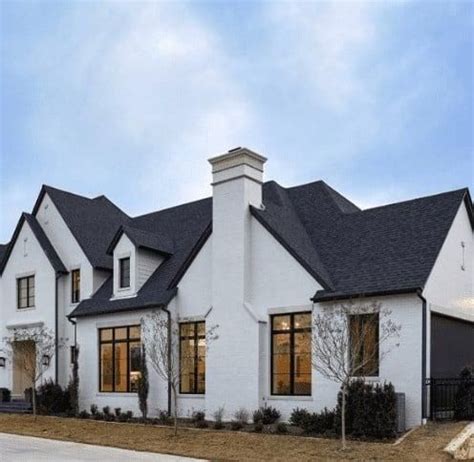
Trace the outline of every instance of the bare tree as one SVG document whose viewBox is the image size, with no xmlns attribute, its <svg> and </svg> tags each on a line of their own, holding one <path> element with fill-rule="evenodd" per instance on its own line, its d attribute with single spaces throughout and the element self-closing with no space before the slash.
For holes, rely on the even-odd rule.
<svg viewBox="0 0 474 462">
<path fill-rule="evenodd" d="M 153 311 L 142 319 L 142 336 L 145 346 L 148 360 L 151 365 L 158 376 L 167 382 L 171 388 L 173 403 L 174 435 L 177 436 L 177 398 L 180 381 L 180 373 L 181 369 L 187 370 L 191 365 L 193 358 L 186 355 L 179 356 L 179 346 L 180 336 L 178 323 L 171 319 L 169 321 L 162 311 Z M 217 339 L 216 331 L 218 326 L 206 328 L 205 344 L 206 352 L 211 342 Z"/>
<path fill-rule="evenodd" d="M 391 312 L 382 308 L 381 304 L 377 302 L 358 304 L 350 302 L 324 307 L 321 311 L 313 316 L 312 331 L 312 364 L 314 369 L 330 380 L 337 382 L 341 385 L 341 429 L 342 449 L 346 450 L 346 422 L 345 417 L 347 392 L 350 381 L 355 377 L 371 376 L 378 372 L 379 364 L 394 347 L 399 347 L 398 343 L 393 342 L 388 345 L 384 345 L 390 338 L 399 337 L 401 326 L 394 323 L 390 318 Z"/>
<path fill-rule="evenodd" d="M 45 327 L 32 327 L 30 328 L 18 328 L 13 330 L 11 335 L 3 338 L 4 349 L 2 349 L 14 365 L 17 368 L 23 372 L 31 383 L 32 387 L 32 404 L 34 417 L 37 412 L 36 397 L 36 388 L 38 383 L 44 375 L 45 371 L 49 368 L 56 351 L 56 346 L 55 337 L 53 331 Z"/>
</svg>

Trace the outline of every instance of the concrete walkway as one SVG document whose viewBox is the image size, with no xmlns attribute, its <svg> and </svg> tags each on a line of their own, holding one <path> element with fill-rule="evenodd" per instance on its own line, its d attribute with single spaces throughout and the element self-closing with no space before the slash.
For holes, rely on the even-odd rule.
<svg viewBox="0 0 474 462">
<path fill-rule="evenodd" d="M 0 433 L 0 458 L 1 462 L 35 462 L 39 461 L 58 462 L 84 462 L 88 461 L 113 462 L 130 462 L 134 461 L 141 462 L 184 462 L 203 461 L 201 460 L 169 455 L 134 451 L 98 446 L 67 442 L 31 437 Z"/>
</svg>

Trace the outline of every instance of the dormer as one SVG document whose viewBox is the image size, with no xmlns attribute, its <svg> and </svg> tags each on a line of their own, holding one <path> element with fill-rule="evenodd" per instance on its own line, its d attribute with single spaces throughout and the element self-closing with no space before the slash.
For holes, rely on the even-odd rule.
<svg viewBox="0 0 474 462">
<path fill-rule="evenodd" d="M 113 298 L 130 297 L 134 297 L 148 279 L 155 271 L 173 252 L 173 243 L 170 237 L 128 226 L 122 226 L 118 230 L 107 251 L 107 253 L 113 256 Z"/>
</svg>

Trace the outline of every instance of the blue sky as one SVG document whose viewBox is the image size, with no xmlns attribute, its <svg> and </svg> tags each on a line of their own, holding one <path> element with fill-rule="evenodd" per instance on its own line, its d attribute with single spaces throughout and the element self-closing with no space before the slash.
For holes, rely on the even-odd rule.
<svg viewBox="0 0 474 462">
<path fill-rule="evenodd" d="M 467 186 L 473 189 L 473 49 L 474 11 L 471 2 L 336 2 L 332 3 L 238 2 L 54 2 L 2 1 L 1 5 L 1 94 L 0 242 L 8 241 L 21 212 L 31 210 L 42 183 L 90 196 L 105 194 L 132 216 L 209 195 L 210 169 L 205 159 L 236 146 L 247 146 L 267 156 L 266 177 L 286 186 L 323 179 L 363 208 Z"/>
</svg>

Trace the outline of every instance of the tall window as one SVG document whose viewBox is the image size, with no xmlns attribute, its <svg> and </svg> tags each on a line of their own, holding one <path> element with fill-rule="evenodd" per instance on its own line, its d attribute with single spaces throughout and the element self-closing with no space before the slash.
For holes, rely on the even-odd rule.
<svg viewBox="0 0 474 462">
<path fill-rule="evenodd" d="M 205 322 L 180 323 L 180 393 L 185 394 L 205 394 L 205 372 L 206 350 L 205 327 Z"/>
<path fill-rule="evenodd" d="M 80 300 L 80 271 L 81 270 L 77 269 L 71 272 L 71 302 L 74 303 L 78 303 Z"/>
<path fill-rule="evenodd" d="M 350 345 L 351 363 L 354 376 L 378 376 L 379 372 L 379 313 L 369 313 L 371 314 L 350 315 Z"/>
<path fill-rule="evenodd" d="M 140 358 L 141 354 L 140 325 L 132 326 L 111 328 L 99 329 L 99 366 L 100 388 L 100 392 L 136 392 L 140 373 Z"/>
<path fill-rule="evenodd" d="M 27 308 L 34 307 L 35 303 L 35 280 L 34 276 L 25 277 L 17 279 L 17 305 L 18 309 L 22 309 Z"/>
<path fill-rule="evenodd" d="M 311 395 L 311 377 L 312 373 L 311 358 L 311 313 L 291 313 L 293 314 L 277 315 L 271 317 L 272 336 L 271 353 L 271 391 L 272 395 Z"/>
<path fill-rule="evenodd" d="M 119 259 L 119 282 L 120 288 L 126 288 L 130 287 L 130 259 L 128 256 L 127 258 L 123 258 Z"/>
</svg>

